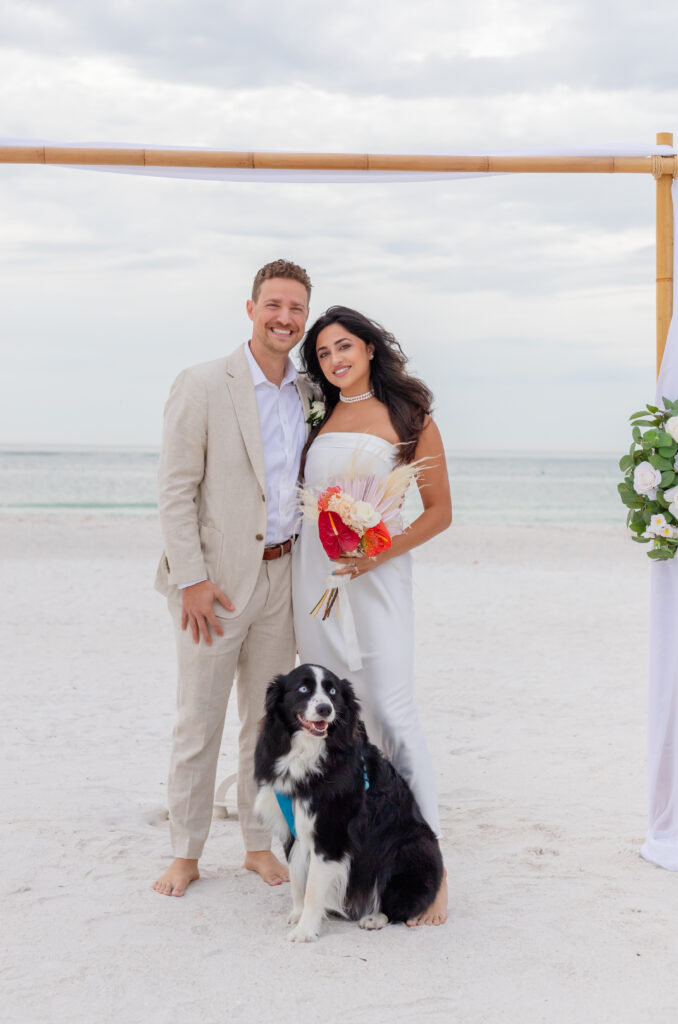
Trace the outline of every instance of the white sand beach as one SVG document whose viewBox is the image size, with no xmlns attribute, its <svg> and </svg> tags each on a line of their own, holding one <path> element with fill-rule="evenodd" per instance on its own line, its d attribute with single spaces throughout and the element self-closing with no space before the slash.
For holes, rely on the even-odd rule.
<svg viewBox="0 0 678 1024">
<path fill-rule="evenodd" d="M 181 900 L 156 895 L 149 886 L 169 857 L 165 794 L 174 697 L 173 638 L 163 599 L 151 589 L 160 543 L 155 519 L 37 517 L 0 519 L 3 712 L 2 1019 L 7 1022 L 214 1024 L 225 1022 L 503 1022 L 636 1022 L 674 1018 L 678 989 L 676 977 L 678 876 L 646 864 L 638 857 L 645 830 L 645 745 L 648 561 L 620 528 L 506 527 L 457 526 L 416 553 L 418 703 L 437 770 L 451 898 L 449 923 L 440 929 L 394 926 L 369 934 L 344 921 L 331 921 L 318 944 L 298 946 L 286 942 L 289 892 L 270 888 L 244 869 L 238 821 L 215 818 L 199 880 Z M 222 777 L 235 770 L 235 707 L 221 750 Z"/>
</svg>

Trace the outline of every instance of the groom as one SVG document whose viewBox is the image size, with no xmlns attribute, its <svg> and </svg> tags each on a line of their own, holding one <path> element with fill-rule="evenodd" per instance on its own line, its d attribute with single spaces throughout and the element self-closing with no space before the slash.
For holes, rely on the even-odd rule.
<svg viewBox="0 0 678 1024">
<path fill-rule="evenodd" d="M 273 886 L 289 879 L 287 870 L 270 851 L 270 835 L 254 817 L 253 755 L 268 682 L 276 674 L 293 668 L 295 653 L 291 599 L 291 551 L 296 518 L 294 495 L 312 393 L 289 359 L 289 352 L 302 338 L 308 318 L 311 282 L 304 268 L 279 259 L 261 268 L 255 277 L 246 312 L 252 322 L 251 339 L 228 356 L 187 369 L 174 381 L 166 407 L 159 470 L 159 516 L 165 545 L 155 584 L 167 598 L 175 630 L 178 665 L 177 707 L 168 784 L 170 831 L 174 861 L 152 886 L 159 893 L 182 897 L 188 884 L 199 877 L 198 862 L 210 828 L 217 763 L 229 694 L 235 677 L 241 727 L 239 736 L 238 811 L 246 852 L 244 865 Z"/>
</svg>

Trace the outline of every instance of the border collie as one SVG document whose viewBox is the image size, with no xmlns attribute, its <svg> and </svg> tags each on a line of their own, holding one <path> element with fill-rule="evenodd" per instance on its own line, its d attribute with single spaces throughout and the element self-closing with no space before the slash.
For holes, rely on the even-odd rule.
<svg viewBox="0 0 678 1024">
<path fill-rule="evenodd" d="M 292 908 L 288 921 L 295 926 L 287 938 L 295 942 L 316 941 L 324 917 L 332 912 L 357 921 L 363 929 L 380 929 L 390 921 L 403 922 L 421 913 L 434 900 L 442 878 L 442 858 L 433 832 L 424 819 L 406 782 L 367 737 L 352 685 L 321 666 L 304 664 L 285 675 L 279 675 L 269 684 L 255 757 L 255 776 L 260 788 L 255 805 L 259 818 L 281 838 L 290 868 Z"/>
</svg>

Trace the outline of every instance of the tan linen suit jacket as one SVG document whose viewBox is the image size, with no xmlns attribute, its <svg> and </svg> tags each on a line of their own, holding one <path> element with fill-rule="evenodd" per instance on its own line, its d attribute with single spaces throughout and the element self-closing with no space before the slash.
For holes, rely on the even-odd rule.
<svg viewBox="0 0 678 1024">
<path fill-rule="evenodd" d="M 235 605 L 236 612 L 229 612 L 216 603 L 215 612 L 225 619 L 240 613 L 251 597 L 261 565 L 267 522 L 264 457 L 254 385 L 243 345 L 230 355 L 186 369 L 175 380 L 166 405 L 161 455 L 158 473 L 158 505 L 164 548 L 156 576 L 156 588 L 167 597 L 177 584 L 187 583 L 207 577 L 219 586 Z M 301 373 L 296 384 L 302 402 L 304 419 L 308 418 L 313 389 Z"/>
</svg>

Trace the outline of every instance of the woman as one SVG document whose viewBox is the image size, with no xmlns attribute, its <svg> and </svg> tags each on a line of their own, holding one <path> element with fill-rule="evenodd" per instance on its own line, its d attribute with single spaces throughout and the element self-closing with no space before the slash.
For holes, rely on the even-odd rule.
<svg viewBox="0 0 678 1024">
<path fill-rule="evenodd" d="M 404 532 L 393 534 L 391 547 L 374 557 L 344 555 L 330 562 L 311 523 L 304 524 L 293 557 L 293 592 L 296 639 L 302 662 L 318 663 L 351 680 L 360 699 L 368 734 L 409 782 L 423 814 L 438 838 L 440 834 L 433 770 L 415 708 L 413 690 L 413 610 L 410 550 L 447 528 L 451 521 L 450 493 L 442 438 L 430 415 L 432 395 L 423 383 L 405 372 L 406 358 L 395 338 L 370 319 L 347 307 L 333 306 L 309 329 L 301 350 L 302 367 L 322 393 L 326 410 L 323 420 L 315 424 L 301 460 L 304 486 L 316 492 L 334 483 L 357 465 L 369 465 L 369 472 L 385 478 L 398 464 L 420 463 L 417 474 L 424 511 Z M 328 575 L 333 570 L 350 601 L 361 668 L 350 668 L 345 628 L 340 614 L 313 617 L 309 614 L 325 588 Z M 443 924 L 447 914 L 447 885 L 445 877 L 435 901 L 422 916 L 408 924 Z"/>
</svg>

